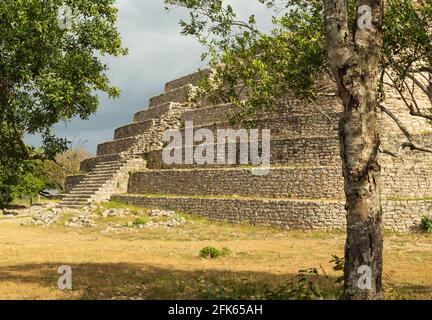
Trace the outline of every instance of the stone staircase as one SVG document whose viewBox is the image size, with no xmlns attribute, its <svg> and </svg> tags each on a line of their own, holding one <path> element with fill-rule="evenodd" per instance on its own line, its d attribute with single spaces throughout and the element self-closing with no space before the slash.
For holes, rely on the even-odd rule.
<svg viewBox="0 0 432 320">
<path fill-rule="evenodd" d="M 165 130 L 180 127 L 183 113 L 188 109 L 185 104 L 190 84 L 201 78 L 208 71 L 202 71 L 167 83 L 163 93 L 150 99 L 148 108 L 135 114 L 131 123 L 115 129 L 113 140 L 98 145 L 96 157 L 85 160 L 81 164 L 81 171 L 86 173 L 78 183 L 74 176 L 68 178 L 71 187 L 66 197 L 60 202 L 59 207 L 64 208 L 78 208 L 95 203 L 107 201 L 114 194 L 127 192 L 129 172 L 146 169 L 146 161 L 143 156 L 150 151 L 159 149 L 163 147 L 162 136 Z"/>
<path fill-rule="evenodd" d="M 108 201 L 112 194 L 126 192 L 128 181 L 130 171 L 145 168 L 145 160 L 138 158 L 133 158 L 128 160 L 124 159 L 120 159 L 113 161 L 106 161 L 97 163 L 91 172 L 86 175 L 82 181 L 77 184 L 63 200 L 59 203 L 59 207 L 64 208 L 78 208 L 89 205 L 93 202 L 101 202 Z"/>
</svg>

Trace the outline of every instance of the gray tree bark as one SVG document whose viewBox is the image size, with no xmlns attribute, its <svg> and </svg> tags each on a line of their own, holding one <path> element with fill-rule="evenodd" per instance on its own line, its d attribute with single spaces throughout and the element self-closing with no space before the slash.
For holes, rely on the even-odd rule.
<svg viewBox="0 0 432 320">
<path fill-rule="evenodd" d="M 347 238 L 345 248 L 345 277 L 344 290 L 346 299 L 377 299 L 381 298 L 382 256 L 383 239 L 381 228 L 382 214 L 380 188 L 380 167 L 378 163 L 378 155 L 380 143 L 378 117 L 378 98 L 379 62 L 382 40 L 383 0 L 357 0 L 357 8 L 366 5 L 371 9 L 371 27 L 357 22 L 350 31 L 347 0 L 324 0 L 327 48 L 330 64 L 338 85 L 338 91 L 344 107 L 339 126 L 340 148 L 345 186 L 347 221 Z M 361 266 L 367 266 L 371 271 L 370 288 L 367 281 L 360 284 L 369 274 L 362 275 L 358 272 L 366 270 Z M 357 15 L 357 21 L 368 16 L 363 10 Z"/>
</svg>

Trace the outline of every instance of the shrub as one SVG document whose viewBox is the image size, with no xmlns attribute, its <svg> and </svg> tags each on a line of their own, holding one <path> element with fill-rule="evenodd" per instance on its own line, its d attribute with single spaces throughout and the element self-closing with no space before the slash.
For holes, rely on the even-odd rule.
<svg viewBox="0 0 432 320">
<path fill-rule="evenodd" d="M 144 225 L 147 223 L 145 220 L 138 218 L 136 219 L 131 223 L 135 226 Z"/>
<path fill-rule="evenodd" d="M 314 282 L 312 278 L 318 276 L 318 270 L 315 268 L 308 268 L 310 269 L 300 270 L 294 280 L 289 281 L 285 284 L 278 286 L 272 290 L 267 290 L 265 298 L 268 300 L 323 300 L 323 295 L 318 285 Z"/>
<path fill-rule="evenodd" d="M 204 247 L 200 252 L 200 257 L 204 258 L 208 258 L 215 259 L 215 258 L 229 256 L 231 253 L 230 249 L 225 247 L 220 250 L 216 248 L 208 246 L 209 247 Z"/>
<path fill-rule="evenodd" d="M 421 221 L 420 226 L 421 230 L 426 233 L 432 233 L 432 218 L 427 216 L 424 216 Z"/>
</svg>

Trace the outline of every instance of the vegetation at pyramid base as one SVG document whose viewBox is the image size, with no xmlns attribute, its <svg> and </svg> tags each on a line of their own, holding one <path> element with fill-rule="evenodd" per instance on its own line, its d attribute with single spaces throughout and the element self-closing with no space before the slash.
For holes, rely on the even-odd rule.
<svg viewBox="0 0 432 320">
<path fill-rule="evenodd" d="M 0 208 L 4 208 L 14 200 L 21 200 L 26 199 L 29 203 L 34 198 L 42 191 L 46 189 L 55 189 L 61 192 L 65 191 L 65 180 L 67 176 L 80 173 L 80 162 L 89 157 L 88 151 L 78 147 L 66 151 L 58 155 L 52 160 L 25 160 L 21 161 L 9 162 L 8 167 L 4 164 L 0 168 Z"/>
</svg>

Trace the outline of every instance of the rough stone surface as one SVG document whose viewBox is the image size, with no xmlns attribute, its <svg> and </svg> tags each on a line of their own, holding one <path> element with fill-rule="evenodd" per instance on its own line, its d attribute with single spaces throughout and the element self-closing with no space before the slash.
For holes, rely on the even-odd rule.
<svg viewBox="0 0 432 320">
<path fill-rule="evenodd" d="M 81 213 L 83 214 L 79 214 L 72 217 L 71 220 L 65 223 L 65 226 L 71 228 L 96 227 L 95 226 L 97 225 L 88 213 Z"/>
</svg>

